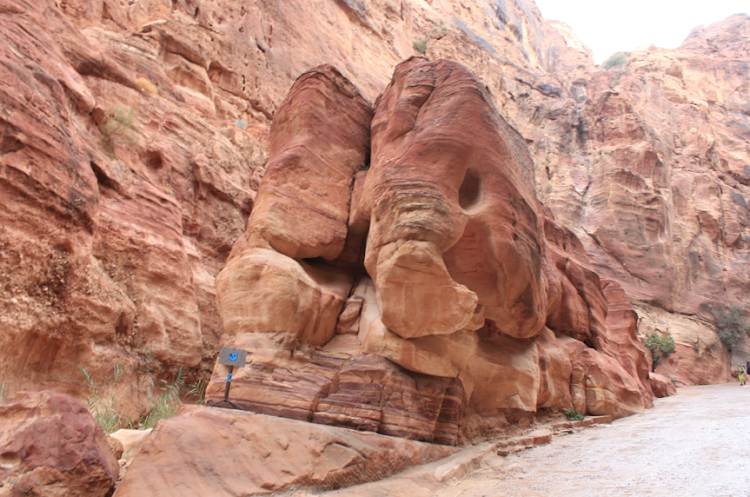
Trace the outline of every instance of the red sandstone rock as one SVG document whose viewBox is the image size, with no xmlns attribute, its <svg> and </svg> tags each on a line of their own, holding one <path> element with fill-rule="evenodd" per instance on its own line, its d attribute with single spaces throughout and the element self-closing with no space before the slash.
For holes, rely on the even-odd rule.
<svg viewBox="0 0 750 497">
<path fill-rule="evenodd" d="M 214 278 L 223 265 L 233 242 L 241 234 L 254 197 L 250 181 L 254 169 L 263 163 L 266 156 L 258 139 L 240 128 L 206 116 L 186 103 L 185 90 L 166 75 L 159 54 L 173 53 L 139 37 L 101 28 L 101 12 L 118 13 L 111 2 L 98 9 L 72 3 L 59 7 L 52 2 L 1 1 L 0 27 L 5 34 L 0 44 L 0 108 L 0 292 L 0 349 L 14 351 L 0 359 L 0 372 L 7 390 L 54 388 L 84 399 L 90 392 L 78 368 L 84 368 L 106 396 L 112 392 L 130 417 L 138 417 L 146 400 L 139 388 L 145 363 L 162 371 L 181 367 L 195 376 L 203 361 L 213 361 L 223 329 L 216 309 Z M 100 26 L 83 34 L 75 25 Z M 119 382 L 114 383 L 114 366 L 120 366 Z"/>
<path fill-rule="evenodd" d="M 316 242 L 332 225 L 313 222 L 288 232 L 280 221 L 291 212 L 318 212 L 309 199 L 338 185 L 336 174 L 321 175 L 315 184 L 293 171 L 318 157 L 285 160 L 284 146 L 272 151 L 272 165 L 262 183 L 246 235 L 236 243 L 230 261 L 217 280 L 220 306 L 226 330 L 225 343 L 249 351 L 250 365 L 234 374 L 231 400 L 251 411 L 441 443 L 458 443 L 464 411 L 489 419 L 502 412 L 510 423 L 531 420 L 538 408 L 562 409 L 575 404 L 577 391 L 583 398 L 582 410 L 619 417 L 643 410 L 651 401 L 651 393 L 621 365 L 645 363 L 645 348 L 626 340 L 634 328 L 611 337 L 605 321 L 609 307 L 598 277 L 589 267 L 585 251 L 573 233 L 555 224 L 548 210 L 540 221 L 530 176 L 532 165 L 519 138 L 497 114 L 479 82 L 461 66 L 451 61 L 428 62 L 417 57 L 399 65 L 390 86 L 379 100 L 373 124 L 373 167 L 355 179 L 347 231 L 322 238 L 336 241 L 338 249 L 325 257 L 344 256 L 327 263 L 299 260 L 302 249 L 328 250 L 329 244 Z M 281 124 L 272 126 L 271 143 L 296 143 L 307 139 L 309 127 L 341 130 L 338 114 L 326 116 L 325 110 L 340 107 L 357 92 L 342 92 L 330 68 L 300 77 L 279 113 Z M 335 132 L 309 143 L 302 153 L 316 147 L 335 157 L 337 143 L 346 153 L 363 142 Z M 206 396 L 211 402 L 222 398 L 226 368 L 217 364 Z M 366 234 L 364 265 L 371 277 L 348 278 Z M 320 195 L 339 209 L 349 201 L 347 195 Z M 309 86 L 331 102 L 324 107 L 306 97 Z M 565 334 L 575 337 L 578 346 L 560 344 Z M 299 99 L 304 112 L 294 116 L 291 110 Z M 353 170 L 340 161 L 333 162 L 353 177 Z"/>
<path fill-rule="evenodd" d="M 320 257 L 329 260 L 335 259 L 343 249 L 347 231 L 353 174 L 365 167 L 369 151 L 371 106 L 351 83 L 331 66 L 323 66 L 306 72 L 299 77 L 274 117 L 271 133 L 270 157 L 249 223 L 246 236 L 250 247 L 267 245 L 286 256 L 296 259 Z"/>
<path fill-rule="evenodd" d="M 660 374 L 651 372 L 649 375 L 650 384 L 655 397 L 661 398 L 677 394 L 676 393 L 676 385 L 667 377 Z"/>
<path fill-rule="evenodd" d="M 352 271 L 338 266 L 300 259 L 309 257 L 336 258 L 344 249 L 347 237 L 352 185 L 356 171 L 364 166 L 369 148 L 370 107 L 353 86 L 331 67 L 323 66 L 299 77 L 271 127 L 271 160 L 244 237 L 237 242 L 228 263 L 217 280 L 218 297 L 226 334 L 225 343 L 250 351 L 252 364 L 234 376 L 232 399 L 252 411 L 429 441 L 456 443 L 459 424 L 465 402 L 460 382 L 452 378 L 439 378 L 409 373 L 380 357 L 362 355 L 357 337 L 331 342 L 340 326 L 343 336 L 358 331 L 363 299 L 346 299 L 353 285 Z M 223 391 L 224 367 L 218 367 L 207 392 L 209 400 L 218 400 Z M 346 300 L 348 317 L 339 318 Z M 316 351 L 309 346 L 327 346 L 325 351 Z"/>
<path fill-rule="evenodd" d="M 105 435 L 84 406 L 68 396 L 48 391 L 38 392 L 19 392 L 7 398 L 0 406 L 0 491 L 1 495 L 70 496 L 102 496 L 109 495 L 117 481 L 119 466 Z"/>
<path fill-rule="evenodd" d="M 567 100 L 532 93 L 522 101 L 516 121 L 526 136 L 532 136 L 532 129 L 544 129 L 530 148 L 535 158 L 542 197 L 560 222 L 574 230 L 589 251 L 596 271 L 608 279 L 618 281 L 631 301 L 636 303 L 643 325 L 673 334 L 679 346 L 669 370 L 673 377 L 688 384 L 725 381 L 726 352 L 716 345 L 709 315 L 702 311 L 702 303 L 741 303 L 748 274 L 744 261 L 747 256 L 747 174 L 746 125 L 733 116 L 743 116 L 749 98 L 742 79 L 750 41 L 750 18 L 739 14 L 708 27 L 696 28 L 678 50 L 651 48 L 628 53 L 624 63 L 562 84 L 573 90 L 582 85 L 587 88 L 583 100 L 571 94 Z M 513 95 L 528 93 L 524 88 Z"/>
<path fill-rule="evenodd" d="M 372 100 L 385 88 L 395 64 L 413 53 L 412 42 L 427 38 L 427 56 L 460 61 L 491 88 L 491 101 L 527 141 L 536 165 L 537 194 L 554 212 L 558 222 L 578 235 L 592 255 L 591 269 L 619 282 L 640 313 L 642 327 L 672 333 L 678 350 L 658 367 L 685 385 L 725 380 L 727 355 L 700 308 L 701 302 L 741 302 L 746 287 L 748 162 L 742 118 L 746 113 L 747 16 L 738 16 L 693 32 L 680 50 L 652 49 L 630 53 L 625 67 L 596 71 L 587 49 L 563 24 L 544 21 L 535 6 L 504 3 L 489 11 L 481 3 L 440 0 L 393 9 L 390 4 L 317 1 L 242 4 L 149 0 L 52 3 L 2 0 L 0 106 L 0 255 L 0 348 L 19 352 L 0 359 L 0 374 L 8 389 L 55 387 L 82 398 L 88 395 L 77 367 L 82 366 L 137 416 L 139 373 L 150 354 L 162 368 L 211 366 L 223 329 L 215 301 L 215 279 L 244 226 L 264 170 L 267 126 L 297 75 L 317 63 L 332 62 Z M 594 279 L 552 248 L 542 260 L 548 304 L 545 325 L 585 341 L 603 318 L 603 306 L 578 291 Z M 367 224 L 353 206 L 340 263 L 356 264 Z M 117 105 L 134 107 L 133 131 L 110 141 L 100 131 Z M 315 305 L 331 310 L 343 304 L 347 292 L 326 289 Z M 306 337 L 329 337 L 333 312 L 322 312 L 323 319 L 306 332 Z M 412 250 L 408 255 L 440 262 L 434 251 Z M 122 364 L 126 372 L 119 384 L 112 384 L 114 364 Z M 330 345 L 337 350 L 357 349 L 349 337 Z M 359 333 L 353 303 L 347 334 Z M 355 196 L 362 194 L 364 170 L 355 180 Z"/>
<path fill-rule="evenodd" d="M 572 366 L 572 373 L 570 381 L 573 406 L 582 414 L 599 415 L 610 415 L 616 418 L 627 416 L 643 411 L 646 406 L 644 397 L 641 393 L 641 383 L 626 372 L 615 356 L 585 347 L 582 343 L 567 337 L 558 338 L 569 356 Z"/>
<path fill-rule="evenodd" d="M 378 289 L 378 305 L 385 325 L 403 338 L 449 333 L 469 327 L 475 311 L 511 337 L 528 338 L 538 334 L 543 325 L 546 300 L 539 259 L 541 236 L 534 196 L 532 164 L 520 137 L 497 114 L 485 89 L 464 67 L 450 61 L 429 62 L 415 57 L 397 67 L 391 84 L 380 98 L 373 121 L 372 165 L 363 188 L 363 216 L 372 218 L 367 243 L 365 265 Z"/>
<path fill-rule="evenodd" d="M 117 497 L 146 495 L 217 496 L 261 495 L 296 487 L 306 487 L 321 490 L 339 488 L 384 478 L 412 466 L 434 461 L 455 452 L 455 448 L 427 444 L 340 428 L 328 427 L 256 414 L 215 408 L 184 406 L 178 416 L 159 423 L 126 474 L 115 493 Z"/>
<path fill-rule="evenodd" d="M 603 280 L 602 286 L 609 305 L 606 323 L 608 332 L 608 339 L 614 350 L 618 355 L 619 362 L 627 373 L 639 383 L 639 388 L 647 407 L 652 407 L 652 397 L 650 376 L 652 361 L 651 353 L 640 340 L 637 330 L 638 322 L 638 316 L 628 301 L 622 288 L 615 281 Z"/>
<path fill-rule="evenodd" d="M 544 208 L 544 232 L 546 240 L 546 258 L 544 262 L 544 273 L 548 282 L 547 327 L 585 342 L 592 347 L 601 348 L 606 341 L 605 321 L 608 311 L 608 300 L 602 292 L 599 277 L 590 267 L 590 261 L 578 238 L 568 229 L 557 224 L 551 212 Z"/>
<path fill-rule="evenodd" d="M 350 83 L 335 69 L 329 66 L 321 66 L 302 75 L 296 82 L 272 126 L 270 166 L 259 191 L 255 207 L 244 238 L 236 244 L 230 260 L 217 281 L 218 299 L 225 329 L 232 337 L 245 333 L 287 331 L 305 343 L 324 345 L 334 336 L 337 320 L 352 283 L 352 277 L 341 271 L 327 272 L 299 259 L 319 257 L 332 260 L 342 252 L 345 243 L 353 176 L 365 163 L 369 142 L 370 106 Z"/>
</svg>

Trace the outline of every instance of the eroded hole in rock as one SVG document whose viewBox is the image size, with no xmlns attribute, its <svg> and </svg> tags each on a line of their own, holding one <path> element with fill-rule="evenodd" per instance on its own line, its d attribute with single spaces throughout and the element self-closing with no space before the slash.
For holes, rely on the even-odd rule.
<svg viewBox="0 0 750 497">
<path fill-rule="evenodd" d="M 97 180 L 98 185 L 100 188 L 105 188 L 116 189 L 116 184 L 108 177 L 104 171 L 99 165 L 92 161 L 90 164 L 91 167 Z"/>
<path fill-rule="evenodd" d="M 472 168 L 467 168 L 464 179 L 459 189 L 459 205 L 464 209 L 470 209 L 478 203 L 481 195 L 481 179 L 478 172 Z"/>
<path fill-rule="evenodd" d="M 219 63 L 215 62 L 211 62 L 207 73 L 210 81 L 214 84 L 219 84 L 222 78 L 225 71 L 223 67 Z"/>
<path fill-rule="evenodd" d="M 158 170 L 162 168 L 164 164 L 163 163 L 163 158 L 159 152 L 149 151 L 151 152 L 147 152 L 146 159 L 146 164 L 150 169 L 154 170 Z"/>
<path fill-rule="evenodd" d="M 24 147 L 23 143 L 15 137 L 6 135 L 0 141 L 0 155 L 17 151 Z"/>
<path fill-rule="evenodd" d="M 132 332 L 133 328 L 133 316 L 125 312 L 121 313 L 115 326 L 115 336 L 118 344 L 125 346 L 131 345 L 133 340 Z"/>
</svg>

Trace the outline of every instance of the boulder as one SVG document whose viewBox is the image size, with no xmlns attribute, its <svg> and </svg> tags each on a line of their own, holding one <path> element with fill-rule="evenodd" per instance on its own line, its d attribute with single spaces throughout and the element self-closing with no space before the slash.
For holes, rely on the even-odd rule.
<svg viewBox="0 0 750 497">
<path fill-rule="evenodd" d="M 653 372 L 649 374 L 649 380 L 654 396 L 658 398 L 663 398 L 676 394 L 676 387 L 673 381 L 664 375 Z"/>
<path fill-rule="evenodd" d="M 18 392 L 8 397 L 0 406 L 0 495 L 31 495 L 43 497 L 84 496 L 109 496 L 118 478 L 119 466 L 105 435 L 85 406 L 69 396 L 49 391 L 36 392 Z"/>
<path fill-rule="evenodd" d="M 337 320 L 352 284 L 352 276 L 337 270 L 327 272 L 302 259 L 334 259 L 344 250 L 354 174 L 365 165 L 369 149 L 369 126 L 371 107 L 350 82 L 331 66 L 322 66 L 300 75 L 276 115 L 271 131 L 271 147 L 268 171 L 262 183 L 244 236 L 235 244 L 227 264 L 217 279 L 217 297 L 224 326 L 230 336 L 259 332 L 282 331 L 290 333 L 305 343 L 324 345 L 334 336 Z"/>
<path fill-rule="evenodd" d="M 641 393 L 641 384 L 637 379 L 629 375 L 618 361 L 618 357 L 612 353 L 602 352 L 586 347 L 583 343 L 568 337 L 560 336 L 558 339 L 568 355 L 572 365 L 572 372 L 570 381 L 572 402 L 575 409 L 584 415 L 610 415 L 615 419 L 642 412 L 646 407 L 645 399 Z"/>
<path fill-rule="evenodd" d="M 183 405 L 178 416 L 159 422 L 114 493 L 116 497 L 151 495 L 190 497 L 211 495 L 221 497 L 269 494 L 295 488 L 306 488 L 318 491 L 339 488 L 384 478 L 414 465 L 424 464 L 444 457 L 458 450 L 451 447 L 428 444 L 380 435 L 225 409 Z"/>
</svg>

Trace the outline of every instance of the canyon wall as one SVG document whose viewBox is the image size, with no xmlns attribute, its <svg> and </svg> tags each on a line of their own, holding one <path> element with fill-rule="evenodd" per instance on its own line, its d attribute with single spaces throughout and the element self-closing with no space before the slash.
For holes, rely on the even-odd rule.
<svg viewBox="0 0 750 497">
<path fill-rule="evenodd" d="M 747 224 L 748 18 L 740 15 L 692 33 L 679 50 L 649 49 L 628 54 L 621 65 L 605 70 L 594 65 L 588 50 L 565 25 L 544 20 L 534 4 L 523 0 L 466 1 L 336 0 L 219 3 L 195 0 L 144 0 L 50 1 L 0 0 L 0 82 L 0 350 L 0 379 L 8 391 L 50 388 L 82 398 L 90 394 L 80 367 L 136 417 L 146 402 L 141 388 L 147 371 L 168 377 L 182 367 L 193 381 L 212 368 L 224 329 L 216 303 L 216 278 L 244 230 L 275 145 L 269 128 L 297 77 L 312 67 L 330 63 L 371 103 L 385 90 L 397 64 L 415 54 L 458 61 L 486 85 L 487 98 L 528 145 L 536 172 L 536 197 L 547 205 L 555 220 L 580 239 L 597 274 L 620 284 L 639 313 L 641 329 L 673 334 L 679 352 L 662 367 L 684 384 L 724 380 L 726 355 L 709 323 L 705 305 L 738 303 L 747 290 Z M 291 258 L 326 258 L 341 247 L 342 224 L 349 211 L 339 209 L 324 240 L 287 240 L 272 249 Z M 378 235 L 385 248 L 365 255 L 368 271 L 401 256 L 388 251 L 388 231 Z M 324 283 L 334 289 L 316 298 L 351 300 L 337 279 Z M 290 244 L 323 246 L 315 255 L 286 254 Z M 342 253 L 357 261 L 357 240 L 344 239 Z M 361 300 L 389 281 L 360 285 Z M 472 307 L 458 279 L 452 289 Z M 465 325 L 459 318 L 447 316 L 452 328 Z M 365 196 L 375 186 L 355 182 Z M 305 331 L 314 344 L 320 326 Z M 351 151 L 347 157 L 357 167 L 361 156 Z M 531 187 L 527 178 L 521 182 L 527 198 Z M 346 232 L 365 236 L 362 225 Z M 538 281 L 531 299 L 539 306 Z M 416 323 L 402 333 L 418 334 Z"/>
</svg>

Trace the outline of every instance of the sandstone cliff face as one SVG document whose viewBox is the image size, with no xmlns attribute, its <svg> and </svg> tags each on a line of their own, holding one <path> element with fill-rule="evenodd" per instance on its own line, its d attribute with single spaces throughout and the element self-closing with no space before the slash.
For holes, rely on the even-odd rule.
<svg viewBox="0 0 750 497">
<path fill-rule="evenodd" d="M 592 257 L 597 272 L 620 282 L 631 300 L 637 301 L 642 330 L 670 333 L 679 345 L 675 357 L 659 369 L 687 384 L 723 381 L 726 376 L 727 355 L 708 323 L 710 305 L 744 304 L 748 278 L 747 214 L 748 112 L 747 68 L 750 38 L 750 17 L 738 15 L 706 28 L 694 30 L 678 50 L 651 49 L 627 54 L 619 65 L 594 73 L 588 83 L 589 98 L 575 104 L 575 112 L 567 116 L 568 125 L 578 125 L 578 138 L 567 141 L 559 134 L 547 132 L 548 137 L 532 146 L 536 153 L 556 153 L 558 166 L 549 166 L 540 186 L 547 182 L 549 191 L 543 196 L 561 221 L 575 229 Z"/>
<path fill-rule="evenodd" d="M 89 393 L 78 366 L 87 370 L 97 385 L 113 382 L 116 364 L 124 373 L 116 387 L 121 404 L 128 407 L 141 401 L 136 384 L 146 361 L 166 369 L 199 371 L 202 360 L 212 361 L 223 329 L 216 310 L 214 280 L 236 238 L 241 234 L 254 197 L 253 172 L 262 169 L 266 153 L 258 137 L 208 112 L 205 99 L 183 84 L 164 67 L 162 58 L 167 56 L 159 42 L 139 36 L 121 36 L 100 27 L 81 30 L 72 23 L 103 23 L 102 19 L 68 16 L 52 3 L 9 1 L 2 3 L 2 84 L 0 88 L 0 253 L 1 277 L 0 348 L 4 351 L 0 371 L 6 390 L 54 388 L 83 398 Z"/>
<path fill-rule="evenodd" d="M 0 347 L 4 351 L 0 371 L 7 390 L 54 388 L 82 398 L 88 393 L 77 367 L 85 368 L 99 385 L 109 384 L 121 403 L 138 415 L 140 371 L 155 362 L 163 373 L 182 367 L 194 373 L 211 368 L 224 329 L 215 302 L 215 278 L 226 262 L 232 245 L 244 231 L 269 154 L 269 126 L 298 74 L 322 63 L 334 64 L 371 103 L 388 86 L 394 66 L 420 49 L 431 59 L 448 58 L 461 62 L 489 88 L 491 102 L 528 143 L 536 169 L 536 195 L 549 206 L 558 222 L 574 231 L 593 258 L 593 270 L 621 283 L 640 313 L 642 326 L 674 334 L 678 343 L 678 361 L 672 363 L 672 375 L 687 383 L 722 380 L 723 352 L 699 307 L 705 301 L 732 302 L 746 286 L 745 219 L 747 94 L 747 17 L 736 17 L 692 34 L 679 51 L 653 50 L 630 54 L 623 70 L 597 71 L 584 45 L 563 24 L 545 21 L 534 4 L 524 1 L 411 2 L 407 0 L 242 2 L 231 5 L 193 0 L 33 2 L 1 0 L 0 23 L 6 35 L 0 43 Z M 580 303 L 569 274 L 547 295 L 568 295 L 546 320 L 576 339 L 590 318 Z M 340 261 L 356 261 L 365 226 L 349 226 Z M 321 283 L 305 269 L 316 285 L 326 287 L 321 310 L 339 298 L 342 278 Z M 339 326 L 352 325 L 358 304 L 348 300 Z M 126 371 L 115 384 L 114 365 Z M 355 196 L 366 186 L 355 180 Z M 329 251 L 341 245 L 334 235 Z M 706 369 L 679 366 L 686 361 Z"/>
</svg>

